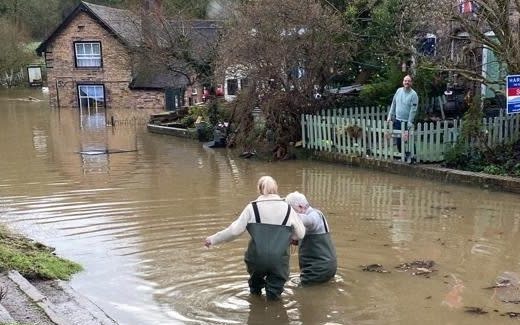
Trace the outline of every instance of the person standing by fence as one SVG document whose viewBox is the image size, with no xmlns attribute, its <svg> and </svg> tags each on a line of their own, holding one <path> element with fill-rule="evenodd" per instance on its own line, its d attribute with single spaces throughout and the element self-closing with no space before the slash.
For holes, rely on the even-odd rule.
<svg viewBox="0 0 520 325">
<path fill-rule="evenodd" d="M 413 130 L 415 117 L 418 105 L 418 95 L 412 88 L 412 79 L 410 75 L 406 75 L 403 79 L 403 87 L 398 88 L 394 95 L 387 119 L 388 123 L 393 122 L 393 130 L 401 130 L 401 125 L 405 122 L 405 133 L 398 138 L 396 142 L 399 152 L 402 152 L 402 139 L 408 142 L 409 131 Z M 406 161 L 410 157 L 410 153 L 409 149 L 405 149 L 405 153 Z"/>
</svg>

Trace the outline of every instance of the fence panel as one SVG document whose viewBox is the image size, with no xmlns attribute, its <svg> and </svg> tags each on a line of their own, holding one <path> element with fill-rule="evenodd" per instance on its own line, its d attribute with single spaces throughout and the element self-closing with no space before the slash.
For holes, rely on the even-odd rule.
<svg viewBox="0 0 520 325">
<path fill-rule="evenodd" d="M 410 130 L 408 136 L 409 147 L 408 148 L 410 155 L 409 159 L 414 159 L 416 160 L 417 153 L 416 151 L 417 139 L 415 135 L 415 130 Z"/>
<path fill-rule="evenodd" d="M 346 149 L 347 146 L 345 134 L 345 119 L 344 117 L 340 117 L 339 120 L 339 124 L 341 132 L 340 133 L 341 153 L 345 154 L 347 152 Z"/>
<path fill-rule="evenodd" d="M 418 123 L 413 133 L 413 137 L 415 140 L 415 156 L 416 162 L 420 163 L 423 159 L 422 155 L 420 153 L 422 152 L 423 148 L 423 143 L 422 139 L 424 138 L 423 134 L 423 127 L 422 123 Z"/>
<path fill-rule="evenodd" d="M 378 159 L 394 159 L 405 160 L 405 152 L 409 151 L 417 162 L 435 162 L 444 160 L 446 151 L 457 142 L 461 130 L 462 122 L 457 119 L 432 123 L 417 123 L 415 130 L 410 131 L 408 141 L 402 139 L 402 147 L 400 152 L 395 145 L 395 140 L 404 134 L 404 125 L 401 126 L 401 130 L 394 130 L 391 124 L 386 123 L 386 111 L 380 107 L 355 107 L 330 110 L 323 110 L 315 115 L 301 115 L 302 143 L 303 147 L 310 149 L 334 152 L 350 155 L 368 155 Z M 520 114 L 506 115 L 502 111 L 499 117 L 483 119 L 483 127 L 487 134 L 487 143 L 491 146 L 511 141 L 517 141 L 520 137 Z"/>
</svg>

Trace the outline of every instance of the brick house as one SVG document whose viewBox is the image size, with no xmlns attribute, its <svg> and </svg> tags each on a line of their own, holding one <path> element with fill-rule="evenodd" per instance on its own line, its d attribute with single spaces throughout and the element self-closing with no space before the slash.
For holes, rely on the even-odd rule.
<svg viewBox="0 0 520 325">
<path fill-rule="evenodd" d="M 108 115 L 114 116 L 116 110 L 132 108 L 158 111 L 165 109 L 172 110 L 184 105 L 202 102 L 203 88 L 196 84 L 191 85 L 187 78 L 161 67 L 153 72 L 149 69 L 145 72 L 139 71 L 140 61 L 136 50 L 141 45 L 143 20 L 136 14 L 129 10 L 119 9 L 81 2 L 36 50 L 39 55 L 43 55 L 45 60 L 51 107 L 71 108 L 78 109 L 82 112 L 103 110 Z M 209 23 L 204 26 L 206 32 L 217 34 L 217 28 Z M 200 20 L 192 29 L 201 26 Z"/>
</svg>

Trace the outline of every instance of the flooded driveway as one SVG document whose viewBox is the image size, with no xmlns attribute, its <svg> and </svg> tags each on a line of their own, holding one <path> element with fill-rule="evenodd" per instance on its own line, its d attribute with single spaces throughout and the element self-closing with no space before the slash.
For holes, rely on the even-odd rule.
<svg viewBox="0 0 520 325">
<path fill-rule="evenodd" d="M 520 201 L 516 195 L 445 184 L 337 165 L 306 161 L 269 163 L 237 158 L 225 149 L 205 149 L 195 141 L 147 133 L 143 126 L 125 125 L 105 127 L 103 115 L 80 119 L 73 110 L 49 110 L 45 97 L 37 92 L 4 92 L 0 96 L 0 219 L 15 229 L 56 248 L 58 254 L 80 263 L 86 268 L 70 282 L 73 287 L 96 303 L 121 324 L 460 324 L 518 323 L 517 319 L 501 314 L 520 311 L 520 305 L 503 302 L 493 289 L 488 289 L 502 272 L 520 272 Z M 303 289 L 289 282 L 281 304 L 269 304 L 249 296 L 243 254 L 248 238 L 247 233 L 236 241 L 208 249 L 203 248 L 204 238 L 232 222 L 246 203 L 256 197 L 255 187 L 258 177 L 270 174 L 279 182 L 281 195 L 296 190 L 306 193 L 312 205 L 326 212 L 338 255 L 338 273 L 333 282 Z M 434 273 L 415 275 L 394 267 L 416 260 L 435 260 Z M 381 264 L 388 273 L 362 271 L 361 265 Z M 297 253 L 292 253 L 291 278 L 297 278 Z M 480 307 L 489 313 L 481 315 L 465 312 L 465 307 Z M 19 100 L 29 96 L 44 99 L 40 102 Z"/>
</svg>

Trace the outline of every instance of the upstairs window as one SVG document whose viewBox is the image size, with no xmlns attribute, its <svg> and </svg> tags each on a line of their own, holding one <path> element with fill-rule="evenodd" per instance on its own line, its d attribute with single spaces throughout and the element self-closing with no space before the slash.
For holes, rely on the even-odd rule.
<svg viewBox="0 0 520 325">
<path fill-rule="evenodd" d="M 476 1 L 466 0 L 458 0 L 458 9 L 459 13 L 464 14 L 471 14 L 476 13 L 478 9 L 478 4 L 474 2 Z"/>
<path fill-rule="evenodd" d="M 98 68 L 102 66 L 101 53 L 101 42 L 77 42 L 73 45 L 75 45 L 75 49 L 76 67 L 83 68 Z"/>
</svg>

